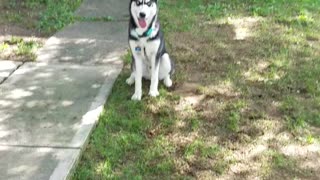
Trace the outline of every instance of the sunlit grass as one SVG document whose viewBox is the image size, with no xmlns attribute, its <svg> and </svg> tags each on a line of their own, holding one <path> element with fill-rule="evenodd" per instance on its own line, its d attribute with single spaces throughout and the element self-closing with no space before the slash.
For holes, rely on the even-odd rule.
<svg viewBox="0 0 320 180">
<path fill-rule="evenodd" d="M 277 1 L 272 0 L 262 1 L 257 0 L 241 1 L 167 0 L 160 3 L 160 16 L 170 54 L 177 62 L 177 73 L 174 77 L 174 88 L 167 89 L 160 85 L 160 97 L 153 99 L 144 94 L 142 102 L 133 102 L 129 99 L 133 92 L 133 87 L 127 86 L 124 82 L 129 73 L 130 53 L 124 57 L 126 68 L 117 81 L 104 113 L 75 174 L 73 179 L 104 179 L 111 178 L 118 179 L 214 179 L 251 178 L 272 179 L 278 178 L 287 179 L 311 179 L 317 177 L 316 164 L 320 158 L 315 149 L 310 151 L 314 158 L 303 155 L 287 155 L 284 149 L 289 145 L 319 147 L 320 90 L 319 81 L 320 33 L 319 18 L 320 3 L 316 1 L 303 1 L 295 0 L 289 3 L 283 0 Z M 148 91 L 149 82 L 144 81 L 144 92 Z M 313 165 L 306 167 L 301 166 L 306 163 Z"/>
</svg>

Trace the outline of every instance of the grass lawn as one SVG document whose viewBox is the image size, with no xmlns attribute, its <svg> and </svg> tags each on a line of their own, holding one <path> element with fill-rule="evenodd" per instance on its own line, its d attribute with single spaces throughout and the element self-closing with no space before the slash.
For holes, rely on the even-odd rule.
<svg viewBox="0 0 320 180">
<path fill-rule="evenodd" d="M 54 33 L 75 20 L 73 13 L 75 9 L 79 6 L 82 0 L 1 0 L 0 5 L 0 59 L 9 60 L 28 61 L 32 61 L 36 59 L 35 51 L 40 47 L 41 47 L 45 40 Z"/>
<path fill-rule="evenodd" d="M 147 96 L 149 82 L 144 82 L 144 98 L 140 103 L 129 100 L 135 89 L 125 84 L 125 79 L 129 77 L 129 67 L 130 55 L 125 56 L 126 67 L 116 82 L 105 109 L 74 174 L 72 179 L 246 179 L 320 179 L 320 23 L 320 1 L 316 0 L 248 0 L 244 1 L 222 0 L 211 1 L 205 0 L 161 0 L 160 17 L 164 28 L 169 52 L 176 61 L 177 69 L 174 78 L 175 86 L 169 90 L 160 85 L 160 97 L 154 99 Z"/>
</svg>

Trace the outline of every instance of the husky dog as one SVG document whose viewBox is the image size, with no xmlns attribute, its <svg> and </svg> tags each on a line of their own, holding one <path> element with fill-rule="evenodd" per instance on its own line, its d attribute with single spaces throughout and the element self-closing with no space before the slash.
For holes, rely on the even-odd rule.
<svg viewBox="0 0 320 180">
<path fill-rule="evenodd" d="M 158 88 L 159 80 L 163 80 L 165 86 L 171 88 L 172 84 L 171 76 L 174 71 L 174 64 L 167 53 L 163 36 L 158 19 L 158 0 L 131 0 L 130 3 L 129 39 L 130 48 L 133 56 L 131 65 L 132 71 L 130 77 L 126 80 L 127 84 L 131 85 L 135 83 L 135 92 L 131 99 L 139 101 L 142 96 L 142 77 L 151 81 L 149 96 L 155 97 L 159 95 Z"/>
</svg>

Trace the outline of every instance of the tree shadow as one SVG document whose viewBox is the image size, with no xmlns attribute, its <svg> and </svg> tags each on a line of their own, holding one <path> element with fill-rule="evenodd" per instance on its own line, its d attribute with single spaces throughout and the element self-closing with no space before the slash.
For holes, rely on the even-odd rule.
<svg viewBox="0 0 320 180">
<path fill-rule="evenodd" d="M 306 56 L 299 50 L 294 51 L 291 40 L 283 36 L 283 29 L 277 25 L 263 30 L 261 19 L 247 18 L 241 18 L 231 23 L 215 23 L 209 22 L 193 32 L 179 33 L 170 33 L 167 39 L 173 56 L 177 61 L 177 80 L 173 94 L 183 97 L 178 106 L 184 103 L 191 111 L 190 115 L 178 117 L 185 121 L 196 115 L 201 124 L 196 133 L 198 138 L 208 142 L 212 142 L 232 151 L 233 157 L 236 163 L 230 163 L 225 174 L 216 177 L 234 178 L 240 173 L 246 172 L 241 176 L 245 179 L 249 177 L 261 177 L 262 168 L 256 171 L 250 170 L 250 165 L 255 164 L 250 158 L 240 158 L 239 153 L 248 154 L 248 147 L 253 148 L 260 144 L 267 147 L 264 151 L 274 149 L 272 138 L 278 139 L 283 134 L 291 134 L 286 143 L 293 144 L 300 143 L 294 140 L 295 134 L 289 129 L 286 117 L 291 115 L 283 111 L 283 104 L 288 96 L 296 97 L 296 103 L 303 105 L 307 102 L 316 103 L 307 99 L 311 92 L 300 90 L 302 83 L 298 86 L 290 83 L 301 83 L 301 79 L 295 79 L 289 83 L 288 78 L 292 78 L 293 74 L 301 71 L 301 66 L 296 66 L 294 62 L 285 67 L 274 68 L 273 60 L 284 54 L 282 50 L 288 50 L 291 54 L 284 60 L 295 61 L 292 58 L 308 67 L 315 61 L 305 61 L 313 55 Z M 269 178 L 273 177 L 290 179 L 294 177 L 305 178 L 317 178 L 316 173 L 318 169 L 314 161 L 293 156 L 297 165 L 292 172 L 288 169 L 280 169 L 272 166 Z M 176 129 L 181 138 L 189 137 L 194 140 L 193 133 L 190 127 Z M 317 136 L 317 129 L 320 127 L 309 124 L 313 128 L 309 128 L 309 133 Z M 202 177 L 201 168 L 192 168 L 197 178 Z M 247 170 L 242 170 L 236 165 L 245 162 Z M 179 109 L 176 114 L 186 113 L 187 109 Z M 319 160 L 319 155 L 313 150 L 313 157 Z M 301 164 L 314 164 L 305 169 Z M 317 105 L 311 107 L 316 112 Z M 285 143 L 279 145 L 285 147 Z M 191 98 L 195 101 L 187 100 Z"/>
</svg>

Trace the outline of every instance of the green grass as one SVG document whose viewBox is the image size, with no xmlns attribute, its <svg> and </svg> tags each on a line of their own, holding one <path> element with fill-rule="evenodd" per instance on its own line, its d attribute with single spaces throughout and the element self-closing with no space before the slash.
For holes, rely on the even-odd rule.
<svg viewBox="0 0 320 180">
<path fill-rule="evenodd" d="M 309 175 L 310 177 L 310 172 L 306 169 L 299 169 L 299 164 L 298 160 L 283 154 L 274 150 L 269 150 L 271 151 L 267 151 L 264 155 L 265 157 L 266 158 L 261 160 L 264 161 L 264 178 L 267 179 L 273 179 L 280 175 L 277 173 L 282 173 L 283 178 L 284 177 L 290 177 L 294 179 L 298 179 L 302 177 L 307 179 Z"/>
<path fill-rule="evenodd" d="M 9 46 L 8 44 L 3 42 L 0 46 L 0 52 L 2 52 L 10 47 Z"/>
<path fill-rule="evenodd" d="M 146 107 L 145 103 L 131 101 L 128 97 L 131 91 L 124 82 L 128 74 L 124 72 L 118 79 L 114 88 L 120 91 L 114 91 L 112 96 L 110 97 L 108 105 L 106 105 L 106 112 L 101 116 L 99 124 L 92 137 L 86 153 L 83 158 L 92 162 L 81 164 L 87 168 L 82 168 L 78 170 L 74 177 L 76 179 L 84 179 L 91 178 L 95 179 L 118 178 L 127 178 L 140 179 L 142 176 L 155 175 L 159 177 L 164 176 L 170 176 L 173 166 L 172 158 L 170 158 L 170 154 L 174 151 L 174 147 L 164 138 L 160 136 L 152 138 L 147 136 L 152 136 L 151 130 L 153 119 L 150 115 L 145 113 Z M 168 115 L 163 115 L 163 119 Z"/>
<path fill-rule="evenodd" d="M 29 61 L 33 61 L 37 58 L 36 57 L 35 53 L 37 49 L 42 45 L 34 41 L 23 41 L 17 44 L 18 46 L 18 50 L 17 48 L 16 53 L 18 56 L 22 56 L 26 57 Z"/>
<path fill-rule="evenodd" d="M 40 33 L 46 35 L 50 35 L 58 30 L 62 29 L 66 25 L 70 24 L 76 20 L 73 13 L 77 9 L 83 0 L 28 0 L 24 1 L 14 0 L 5 0 L 0 4 L 0 8 L 5 12 L 0 15 L 0 23 L 10 23 L 14 24 L 23 28 L 40 31 Z"/>
<path fill-rule="evenodd" d="M 40 15 L 40 20 L 38 26 L 38 28 L 46 33 L 51 33 L 61 29 L 66 25 L 71 23 L 75 21 L 75 17 L 74 14 L 73 14 L 77 7 L 81 4 L 82 0 L 70 0 L 72 1 L 66 0 L 57 0 L 59 1 L 53 0 L 45 0 L 44 2 L 46 6 L 46 8 Z"/>
<path fill-rule="evenodd" d="M 36 50 L 42 46 L 42 43 L 32 40 L 24 40 L 23 38 L 15 36 L 12 36 L 11 39 L 8 40 L 3 42 L 0 46 L 0 53 L 8 54 L 10 60 L 10 56 L 14 56 L 15 59 L 18 59 L 22 61 L 34 61 L 36 58 Z M 5 56 L 0 54 L 0 57 L 5 59 L 9 58 Z"/>
<path fill-rule="evenodd" d="M 312 158 L 307 155 L 290 154 L 285 148 L 301 148 L 307 151 L 308 145 L 319 145 L 320 113 L 320 58 L 320 1 L 306 0 L 281 1 L 271 0 L 249 0 L 245 1 L 221 0 L 214 1 L 198 0 L 162 0 L 160 6 L 160 16 L 170 54 L 176 60 L 177 70 L 174 79 L 174 88 L 167 89 L 160 85 L 160 97 L 154 99 L 147 96 L 149 82 L 143 81 L 144 96 L 142 102 L 132 102 L 130 98 L 134 89 L 125 84 L 125 80 L 129 75 L 131 57 L 129 53 L 124 56 L 125 68 L 115 84 L 113 91 L 106 105 L 105 110 L 74 175 L 73 179 L 227 179 L 233 178 L 248 179 L 254 177 L 262 179 L 318 179 L 317 168 L 303 166 L 307 164 L 315 165 L 320 159 L 318 152 L 311 152 Z M 238 34 L 245 36 L 237 39 Z"/>
<path fill-rule="evenodd" d="M 17 0 L 3 0 L 0 4 L 0 9 L 3 13 L 0 14 L 0 24 L 5 25 L 0 29 L 10 29 L 13 39 L 5 40 L 5 42 L 1 42 L 0 49 L 0 58 L 3 59 L 23 61 L 32 61 L 36 59 L 35 51 L 42 45 L 41 38 L 52 35 L 53 34 L 67 25 L 77 20 L 73 13 L 83 0 L 27 0 L 23 1 Z M 13 42 L 15 39 L 21 42 Z M 38 38 L 33 38 L 30 37 L 36 36 Z M 31 38 L 33 40 L 26 40 Z M 29 38 L 24 37 L 30 36 Z"/>
</svg>

